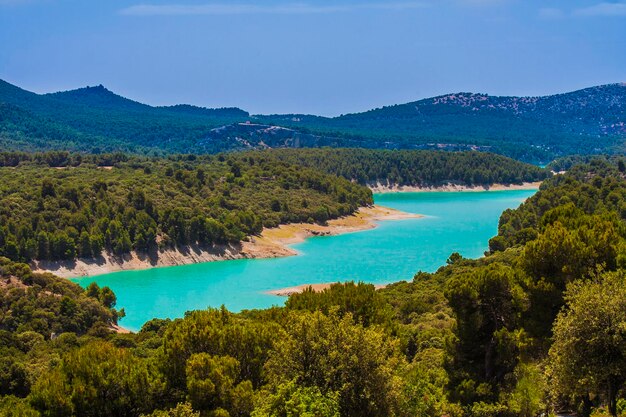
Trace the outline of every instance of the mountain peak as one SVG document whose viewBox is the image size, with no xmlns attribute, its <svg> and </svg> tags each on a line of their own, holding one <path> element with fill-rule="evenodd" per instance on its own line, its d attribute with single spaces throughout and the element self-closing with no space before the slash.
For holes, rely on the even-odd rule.
<svg viewBox="0 0 626 417">
<path fill-rule="evenodd" d="M 107 108 L 112 108 L 128 110 L 144 110 L 150 106 L 128 99 L 109 90 L 101 84 L 95 86 L 89 86 L 72 90 L 46 94 L 45 96 L 68 103 L 83 105 L 92 107 Z"/>
<path fill-rule="evenodd" d="M 112 92 L 109 90 L 101 84 L 100 84 L 96 86 L 86 86 L 85 88 L 90 90 L 104 92 Z"/>
<path fill-rule="evenodd" d="M 62 91 L 51 93 L 45 95 L 52 96 L 68 96 L 75 95 L 73 96 L 84 94 L 108 94 L 120 97 L 123 97 L 114 93 L 101 84 L 93 86 L 87 86 L 70 90 Z"/>
</svg>

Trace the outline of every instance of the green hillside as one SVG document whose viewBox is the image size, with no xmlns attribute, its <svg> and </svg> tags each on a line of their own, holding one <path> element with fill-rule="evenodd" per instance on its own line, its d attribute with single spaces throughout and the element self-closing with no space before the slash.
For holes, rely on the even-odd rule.
<svg viewBox="0 0 626 417">
<path fill-rule="evenodd" d="M 0 80 L 0 103 L 5 103 L 0 109 L 0 138 L 6 145 L 8 149 L 33 150 L 59 149 L 98 152 L 124 151 L 136 153 L 160 154 L 177 152 L 194 151 L 198 153 L 209 153 L 231 149 L 234 145 L 227 143 L 199 143 L 212 128 L 244 119 L 249 115 L 240 109 L 207 109 L 189 106 L 153 107 L 124 98 L 111 92 L 102 86 L 81 88 L 77 90 L 41 95 L 32 93 Z M 32 132 L 32 125 L 37 126 L 36 132 Z M 21 118 L 15 115 L 16 110 L 20 112 Z"/>
<path fill-rule="evenodd" d="M 0 168 L 0 255 L 13 260 L 69 260 L 79 257 L 88 258 L 99 257 L 103 250 L 119 255 L 128 253 L 132 250 L 148 252 L 161 248 L 197 245 L 208 250 L 217 245 L 236 244 L 249 235 L 259 234 L 263 228 L 291 222 L 324 222 L 329 219 L 353 213 L 358 207 L 372 204 L 371 191 L 345 179 L 289 164 L 262 155 L 235 157 L 210 157 L 180 156 L 164 159 L 129 158 L 123 155 L 109 156 L 67 155 L 52 153 L 31 157 L 26 154 L 4 154 L 7 165 L 19 165 Z"/>
</svg>

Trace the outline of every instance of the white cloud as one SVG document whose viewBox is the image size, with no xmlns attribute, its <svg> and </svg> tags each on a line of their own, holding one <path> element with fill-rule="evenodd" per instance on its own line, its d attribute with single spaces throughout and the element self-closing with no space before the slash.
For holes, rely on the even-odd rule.
<svg viewBox="0 0 626 417">
<path fill-rule="evenodd" d="M 390 10 L 399 10 L 414 9 L 424 7 L 425 3 L 417 2 L 389 3 L 382 2 L 376 3 L 321 5 L 316 5 L 305 3 L 289 3 L 277 5 L 233 4 L 212 4 L 196 5 L 174 4 L 165 5 L 143 4 L 131 6 L 118 11 L 123 15 L 144 16 L 159 16 L 212 15 L 264 14 L 316 14 L 346 12 L 367 9 Z"/>
<path fill-rule="evenodd" d="M 592 6 L 576 9 L 573 12 L 574 15 L 581 16 L 626 16 L 626 2 L 603 2 Z"/>
</svg>

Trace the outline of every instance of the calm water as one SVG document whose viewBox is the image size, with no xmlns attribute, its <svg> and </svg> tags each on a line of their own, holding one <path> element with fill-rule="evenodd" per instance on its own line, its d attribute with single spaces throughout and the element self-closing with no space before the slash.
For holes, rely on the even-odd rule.
<svg viewBox="0 0 626 417">
<path fill-rule="evenodd" d="M 180 317 L 188 310 L 218 307 L 223 304 L 232 311 L 255 308 L 262 308 L 284 303 L 284 298 L 264 294 L 265 291 L 304 284 L 331 282 L 350 280 L 383 283 L 411 279 L 418 270 L 431 272 L 441 266 L 452 252 L 459 252 L 465 257 L 479 258 L 487 248 L 489 238 L 496 234 L 499 216 L 504 209 L 516 207 L 535 191 L 499 191 L 495 192 L 411 193 L 381 194 L 375 196 L 375 203 L 408 212 L 424 214 L 425 218 L 395 221 L 382 221 L 376 229 L 328 237 L 314 237 L 294 246 L 302 255 L 288 258 L 239 260 L 123 272 L 73 280 L 84 287 L 93 281 L 112 288 L 118 297 L 118 307 L 124 307 L 127 315 L 119 324 L 133 330 L 137 330 L 150 318 Z"/>
</svg>

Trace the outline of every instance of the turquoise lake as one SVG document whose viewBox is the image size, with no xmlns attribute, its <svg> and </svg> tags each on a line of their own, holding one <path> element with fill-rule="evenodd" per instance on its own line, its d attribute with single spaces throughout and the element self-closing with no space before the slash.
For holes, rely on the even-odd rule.
<svg viewBox="0 0 626 417">
<path fill-rule="evenodd" d="M 299 285 L 353 280 L 379 284 L 411 279 L 418 270 L 433 272 L 443 264 L 452 252 L 458 252 L 465 257 L 474 258 L 480 257 L 488 247 L 488 240 L 496 234 L 499 216 L 506 208 L 514 208 L 536 192 L 533 190 L 517 191 L 389 193 L 375 195 L 375 203 L 407 212 L 423 214 L 424 218 L 379 222 L 375 229 L 335 236 L 314 237 L 293 246 L 301 255 L 286 258 L 236 260 L 135 271 L 127 271 L 72 280 L 83 286 L 95 281 L 102 286 L 109 286 L 117 295 L 117 308 L 125 308 L 126 316 L 119 324 L 131 330 L 139 330 L 148 319 L 182 317 L 186 311 L 224 305 L 232 311 L 282 305 L 286 298 L 265 294 L 266 291 Z"/>
</svg>

